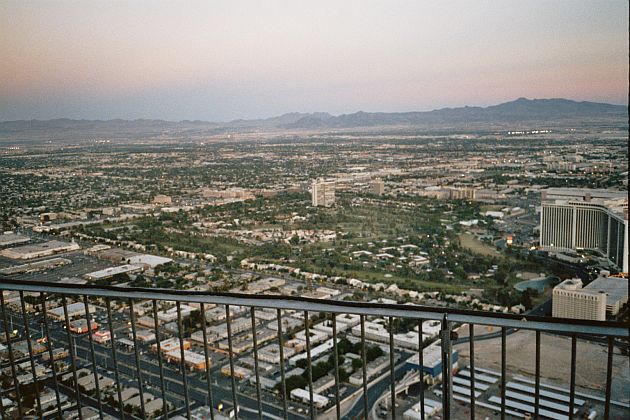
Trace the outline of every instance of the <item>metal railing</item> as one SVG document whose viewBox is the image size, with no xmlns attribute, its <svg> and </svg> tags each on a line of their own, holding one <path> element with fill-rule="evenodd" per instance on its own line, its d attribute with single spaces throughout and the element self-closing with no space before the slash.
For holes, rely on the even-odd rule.
<svg viewBox="0 0 630 420">
<path fill-rule="evenodd" d="M 607 348 L 605 395 L 602 399 L 605 418 L 610 418 L 613 404 L 627 411 L 627 404 L 610 401 L 614 346 L 626 346 L 630 328 L 627 323 L 587 321 L 472 311 L 412 305 L 367 303 L 278 296 L 78 285 L 0 279 L 0 333 L 1 353 L 0 412 L 3 418 L 60 418 L 70 412 L 81 420 L 92 412 L 100 417 L 131 418 L 169 417 L 179 414 L 191 419 L 193 410 L 208 405 L 208 415 L 213 419 L 218 410 L 247 418 L 369 418 L 377 403 L 392 418 L 401 418 L 396 402 L 401 387 L 410 385 L 400 375 L 411 372 L 396 364 L 397 355 L 417 357 L 420 418 L 425 419 L 425 352 L 427 346 L 422 333 L 423 322 L 432 320 L 440 323 L 439 343 L 442 385 L 434 391 L 441 396 L 441 416 L 445 419 L 454 418 L 453 356 L 454 326 L 469 325 L 469 395 L 458 394 L 457 401 L 466 403 L 470 418 L 475 418 L 476 407 L 494 407 L 476 399 L 477 377 L 482 369 L 475 366 L 475 326 L 500 327 L 501 356 L 500 405 L 494 406 L 501 417 L 525 414 L 523 408 L 508 405 L 506 344 L 508 333 L 521 329 L 535 331 L 535 375 L 531 416 L 549 418 L 551 411 L 542 407 L 544 390 L 540 380 L 541 333 L 564 334 L 571 338 L 570 373 L 567 414 L 556 418 L 576 418 L 576 345 L 578 338 L 605 340 Z M 334 391 L 324 399 L 314 391 L 312 332 L 315 318 L 330 320 Z M 342 314 L 358 316 L 356 341 L 361 362 L 361 384 L 348 396 L 347 378 L 341 379 L 340 338 L 337 316 Z M 285 347 L 297 330 L 304 332 L 307 383 L 303 400 L 288 392 L 287 352 L 295 348 Z M 277 369 L 269 362 L 277 378 L 275 390 L 262 382 L 257 312 L 263 310 L 273 315 L 266 328 L 275 324 L 275 338 L 264 340 L 277 346 Z M 245 308 L 243 319 L 252 325 L 242 330 L 251 335 L 252 375 L 238 380 L 237 353 L 234 348 L 234 307 Z M 394 344 L 395 319 L 411 319 L 418 329 L 418 346 L 400 348 Z M 368 350 L 370 345 L 379 345 L 389 353 L 389 368 L 375 375 L 369 372 Z M 386 341 L 376 342 L 366 337 L 366 319 L 383 318 L 389 335 Z M 225 324 L 227 349 L 217 348 L 208 337 L 209 327 Z M 188 352 L 190 330 L 201 327 L 203 352 Z M 111 341 L 105 344 L 97 343 L 93 332 L 97 325 L 96 317 L 106 326 L 103 336 L 109 334 Z M 202 317 L 195 322 L 182 316 L 182 304 L 197 307 Z M 225 308 L 225 320 L 207 320 L 206 309 Z M 288 313 L 301 313 L 301 327 L 282 322 Z M 369 392 L 385 382 L 389 391 L 374 395 Z M 75 316 L 85 321 L 86 332 L 72 320 Z M 158 316 L 168 313 L 173 320 L 171 326 Z M 149 351 L 145 341 L 155 341 L 154 354 Z M 229 380 L 215 370 L 222 363 Z M 189 370 L 189 363 L 196 363 L 198 371 Z M 169 312 L 159 311 L 165 305 L 172 306 Z M 74 301 L 73 312 L 69 312 L 69 300 Z M 128 333 L 132 340 L 120 338 Z M 241 384 L 249 378 L 251 386 Z M 176 361 L 175 369 L 167 360 Z"/>
</svg>

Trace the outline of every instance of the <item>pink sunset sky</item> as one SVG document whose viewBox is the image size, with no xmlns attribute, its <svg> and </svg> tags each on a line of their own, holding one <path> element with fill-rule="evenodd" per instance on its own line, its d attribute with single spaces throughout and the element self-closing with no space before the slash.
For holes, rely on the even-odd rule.
<svg viewBox="0 0 630 420">
<path fill-rule="evenodd" d="M 212 121 L 267 117 L 289 112 L 325 111 L 335 114 L 359 111 L 421 111 L 449 106 L 490 105 L 519 98 L 560 98 L 626 104 L 628 99 L 628 1 L 535 1 L 273 1 L 3 1 L 0 5 L 0 120 L 67 118 L 109 119 L 120 118 L 202 119 Z"/>
</svg>

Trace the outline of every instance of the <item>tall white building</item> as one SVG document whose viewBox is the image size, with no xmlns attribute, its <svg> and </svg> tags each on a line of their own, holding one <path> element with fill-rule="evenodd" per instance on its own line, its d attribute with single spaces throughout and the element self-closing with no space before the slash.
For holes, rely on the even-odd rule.
<svg viewBox="0 0 630 420">
<path fill-rule="evenodd" d="M 555 251 L 581 250 L 582 249 L 598 251 L 613 264 L 624 272 L 628 272 L 628 192 L 590 189 L 551 188 L 544 191 L 542 197 L 540 228 L 540 248 L 544 250 Z"/>
<path fill-rule="evenodd" d="M 332 206 L 335 202 L 335 181 L 326 181 L 322 179 L 317 179 L 312 181 L 312 206 L 321 206 L 328 207 Z"/>
</svg>

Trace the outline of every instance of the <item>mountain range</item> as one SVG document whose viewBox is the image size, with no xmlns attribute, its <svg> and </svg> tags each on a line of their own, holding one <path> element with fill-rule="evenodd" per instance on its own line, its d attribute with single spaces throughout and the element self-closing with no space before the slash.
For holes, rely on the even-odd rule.
<svg viewBox="0 0 630 420">
<path fill-rule="evenodd" d="M 442 125 L 464 127 L 468 124 L 488 123 L 493 124 L 515 124 L 536 121 L 540 123 L 573 120 L 604 120 L 627 124 L 628 110 L 627 106 L 583 101 L 581 102 L 565 99 L 532 99 L 520 98 L 513 101 L 486 107 L 469 106 L 454 108 L 446 108 L 423 112 L 358 112 L 334 116 L 325 112 L 311 113 L 290 113 L 266 119 L 238 120 L 222 123 L 186 120 L 177 122 L 145 119 L 133 120 L 87 120 L 57 119 L 44 121 L 40 120 L 24 120 L 0 122 L 0 140 L 30 135 L 34 138 L 42 138 L 54 133 L 55 138 L 68 136 L 76 138 L 79 133 L 84 136 L 136 137 L 140 135 L 155 136 L 167 134 L 218 134 L 232 132 L 244 132 L 258 130 L 313 130 L 346 129 L 366 127 L 431 127 Z"/>
<path fill-rule="evenodd" d="M 564 99 L 532 99 L 520 98 L 514 101 L 486 107 L 472 107 L 446 108 L 425 112 L 405 112 L 391 113 L 373 112 L 359 112 L 341 115 L 334 117 L 327 114 L 323 118 L 318 115 L 307 115 L 287 126 L 291 128 L 333 128 L 362 127 L 396 125 L 410 125 L 473 123 L 483 122 L 494 123 L 509 123 L 535 120 L 540 121 L 549 121 L 562 119 L 622 117 L 627 116 L 627 107 L 603 103 L 587 102 L 580 102 Z"/>
</svg>

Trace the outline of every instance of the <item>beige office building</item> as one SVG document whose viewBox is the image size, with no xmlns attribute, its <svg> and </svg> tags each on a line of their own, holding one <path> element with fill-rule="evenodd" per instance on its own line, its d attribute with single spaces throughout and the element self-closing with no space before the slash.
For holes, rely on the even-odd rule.
<svg viewBox="0 0 630 420">
<path fill-rule="evenodd" d="M 312 181 L 312 205 L 316 207 L 319 206 L 329 207 L 335 204 L 335 181 L 326 181 L 322 179 L 318 179 Z"/>
<path fill-rule="evenodd" d="M 371 185 L 372 189 L 372 193 L 376 195 L 383 195 L 384 193 L 384 182 L 379 178 L 373 179 Z"/>
<path fill-rule="evenodd" d="M 575 278 L 565 280 L 553 289 L 552 306 L 552 313 L 553 317 L 571 318 L 576 319 L 595 320 L 606 321 L 606 306 L 607 298 L 606 293 L 582 288 L 582 280 Z"/>
</svg>

